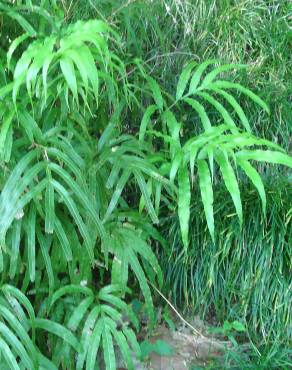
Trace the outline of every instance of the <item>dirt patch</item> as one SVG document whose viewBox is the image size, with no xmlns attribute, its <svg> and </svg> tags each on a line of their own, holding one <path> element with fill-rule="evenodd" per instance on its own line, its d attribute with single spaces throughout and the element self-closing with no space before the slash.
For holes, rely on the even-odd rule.
<svg viewBox="0 0 292 370">
<path fill-rule="evenodd" d="M 208 363 L 208 361 L 222 355 L 226 348 L 227 343 L 221 342 L 217 339 L 190 333 L 186 333 L 187 329 L 172 331 L 164 326 L 159 326 L 154 335 L 149 338 L 149 342 L 154 342 L 159 339 L 169 344 L 169 345 L 173 350 L 173 354 L 168 356 L 161 356 L 155 353 L 150 354 L 149 358 L 148 369 L 155 370 L 188 370 L 191 365 L 195 363 L 201 365 Z"/>
<path fill-rule="evenodd" d="M 134 363 L 135 370 L 188 370 L 193 366 L 201 366 L 203 367 L 216 358 L 220 357 L 230 345 L 228 342 L 221 341 L 213 337 L 202 335 L 192 333 L 190 329 L 183 326 L 179 327 L 174 331 L 162 324 L 158 326 L 153 334 L 147 338 L 147 342 L 154 344 L 158 341 L 162 343 L 166 343 L 172 351 L 172 353 L 167 355 L 160 355 L 154 352 L 150 353 L 145 361 L 142 362 L 135 358 Z M 121 370 L 125 369 L 121 363 L 119 369 Z M 206 327 L 201 327 L 201 331 L 205 331 Z"/>
</svg>

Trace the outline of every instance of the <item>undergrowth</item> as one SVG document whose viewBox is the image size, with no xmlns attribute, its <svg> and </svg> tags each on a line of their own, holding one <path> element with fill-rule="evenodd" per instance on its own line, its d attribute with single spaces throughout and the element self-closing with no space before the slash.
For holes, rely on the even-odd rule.
<svg viewBox="0 0 292 370">
<path fill-rule="evenodd" d="M 286 152 L 289 147 L 288 126 L 284 108 L 266 94 L 272 109 L 266 103 L 263 88 L 253 80 L 265 74 L 264 85 L 268 90 L 266 74 L 270 67 L 256 75 L 261 67 L 238 54 L 239 46 L 233 42 L 227 20 L 238 25 L 235 31 L 248 30 L 239 41 L 248 55 L 252 46 L 258 54 L 267 40 L 269 18 L 285 10 L 259 1 L 253 9 L 250 2 L 235 5 L 228 1 L 228 11 L 215 7 L 215 2 L 197 2 L 198 8 L 179 2 L 136 2 L 107 2 L 99 7 L 91 1 L 0 1 L 1 50 L 0 55 L 0 190 L 0 267 L 1 275 L 0 298 L 0 369 L 95 369 L 101 366 L 113 370 L 117 368 L 116 355 L 119 350 L 128 369 L 134 368 L 134 358 L 140 356 L 140 347 L 136 337 L 140 324 L 130 303 L 137 294 L 144 300 L 150 330 L 156 323 L 151 286 L 166 289 L 169 277 L 174 281 L 173 299 L 178 303 L 184 299 L 186 306 L 199 307 L 206 312 L 211 307 L 218 316 L 245 320 L 251 332 L 267 342 L 289 336 L 291 315 L 288 298 L 291 282 L 287 275 L 290 269 L 291 209 L 286 209 L 288 201 L 278 187 L 273 194 L 263 180 L 268 173 L 269 163 L 287 176 L 292 160 Z M 197 58 L 192 26 L 194 20 L 214 15 L 220 20 L 221 30 L 201 35 L 200 50 L 206 50 Z M 262 15 L 266 27 L 254 47 L 247 40 L 247 36 L 261 20 Z M 286 27 L 286 17 L 280 17 L 273 36 Z M 280 77 L 280 67 L 277 53 L 272 60 Z M 161 237 L 161 219 L 169 230 Z M 209 45 L 222 38 L 223 42 L 209 50 Z M 151 15 L 154 11 L 166 17 L 165 21 Z M 247 21 L 254 9 L 255 13 L 253 24 Z M 239 25 L 235 22 L 242 13 L 245 18 Z M 246 190 L 247 180 L 253 185 L 253 190 Z M 169 258 L 175 259 L 169 269 Z"/>
</svg>

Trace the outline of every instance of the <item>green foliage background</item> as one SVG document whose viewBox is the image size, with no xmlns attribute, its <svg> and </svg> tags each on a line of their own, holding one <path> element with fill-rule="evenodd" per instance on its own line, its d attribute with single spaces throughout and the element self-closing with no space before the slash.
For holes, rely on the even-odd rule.
<svg viewBox="0 0 292 370">
<path fill-rule="evenodd" d="M 140 349 L 135 333 L 139 328 L 139 322 L 132 309 L 131 300 L 136 296 L 144 301 L 150 328 L 155 324 L 151 284 L 160 287 L 169 298 L 183 310 L 190 310 L 206 317 L 215 317 L 219 324 L 227 319 L 244 322 L 252 351 L 227 359 L 226 367 L 235 363 L 266 368 L 290 366 L 291 354 L 286 348 L 291 340 L 291 171 L 292 164 L 289 156 L 291 129 L 291 6 L 289 1 L 178 1 L 68 1 L 0 1 L 1 52 L 0 57 L 0 155 L 2 171 L 0 177 L 0 266 L 1 272 L 0 323 L 0 369 L 66 368 L 95 369 L 100 365 L 110 369 L 116 369 L 115 353 L 120 350 L 127 368 L 134 368 L 133 354 L 139 357 Z"/>
</svg>

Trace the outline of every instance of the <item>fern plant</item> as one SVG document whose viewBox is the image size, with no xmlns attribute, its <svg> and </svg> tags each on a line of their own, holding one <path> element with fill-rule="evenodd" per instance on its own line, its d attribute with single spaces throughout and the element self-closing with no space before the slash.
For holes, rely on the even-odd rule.
<svg viewBox="0 0 292 370">
<path fill-rule="evenodd" d="M 167 173 L 171 182 L 177 178 L 178 192 L 177 190 L 178 211 L 183 245 L 187 248 L 190 213 L 191 190 L 197 179 L 200 190 L 208 228 L 213 241 L 215 233 L 213 209 L 213 183 L 222 179 L 233 201 L 240 224 L 242 224 L 242 206 L 238 182 L 240 170 L 248 177 L 256 188 L 262 201 L 263 214 L 266 212 L 266 197 L 263 183 L 260 174 L 250 161 L 255 161 L 281 164 L 292 168 L 292 160 L 279 145 L 264 139 L 252 135 L 249 120 L 235 97 L 227 91 L 233 89 L 244 94 L 268 113 L 269 109 L 263 100 L 252 92 L 239 84 L 217 78 L 224 72 L 238 68 L 247 68 L 243 65 L 225 65 L 214 68 L 205 75 L 204 73 L 208 67 L 217 61 L 208 60 L 195 68 L 196 63 L 192 62 L 185 66 L 178 80 L 175 98 L 170 105 L 164 99 L 159 85 L 150 76 L 146 78 L 155 103 L 146 109 L 140 126 L 139 137 L 140 141 L 144 141 L 145 135 L 149 133 L 149 140 L 162 139 L 169 157 L 169 161 Z M 201 132 L 195 136 L 188 137 L 183 134 L 183 130 L 188 130 L 186 126 L 193 123 L 188 121 L 183 126 L 174 110 L 181 112 L 189 105 L 198 117 L 202 127 Z M 150 127 L 152 115 L 156 112 L 159 116 L 160 130 Z M 212 106 L 216 113 L 213 119 L 208 116 L 206 105 Z M 222 99 L 232 108 L 231 112 L 223 104 Z M 215 174 L 219 168 L 220 174 Z M 156 117 L 156 128 L 158 123 Z"/>
<path fill-rule="evenodd" d="M 26 324 L 23 336 L 16 333 L 15 348 L 8 342 L 1 342 L 1 367 L 36 369 L 41 358 L 45 366 L 67 368 L 75 367 L 92 369 L 97 366 L 98 340 L 105 354 L 105 363 L 108 368 L 114 369 L 112 335 L 130 368 L 132 362 L 128 342 L 137 353 L 139 347 L 131 328 L 116 329 L 122 311 L 130 312 L 122 298 L 128 290 L 128 268 L 134 271 L 146 300 L 149 314 L 153 322 L 153 305 L 147 278 L 153 281 L 157 273 L 161 285 L 161 273 L 155 256 L 148 243 L 151 234 L 157 237 L 157 232 L 138 215 L 131 214 L 122 194 L 125 185 L 133 186 L 136 181 L 144 197 L 153 222 L 158 220 L 147 192 L 147 181 L 168 183 L 147 159 L 147 153 L 132 136 L 119 136 L 120 112 L 128 98 L 124 64 L 116 53 L 110 51 L 110 45 L 116 43 L 119 37 L 105 22 L 95 20 L 68 25 L 56 21 L 52 28 L 45 26 L 45 33 L 38 32 L 24 15 L 47 11 L 38 7 L 14 6 L 0 3 L 4 22 L 13 17 L 26 32 L 12 40 L 1 63 L 1 88 L 0 92 L 1 116 L 1 161 L 2 167 L 0 205 L 1 212 L 0 231 L 1 238 L 0 265 L 2 283 L 13 282 L 25 295 L 14 288 L 20 303 L 16 303 Z M 85 302 L 81 296 L 73 296 L 78 308 L 75 312 L 69 298 L 48 306 L 57 297 L 60 288 L 72 295 L 76 286 L 86 293 Z M 119 288 L 103 288 L 97 298 L 93 298 L 97 289 L 106 284 L 103 277 L 107 270 L 113 271 L 111 281 L 119 283 Z M 38 354 L 34 363 L 28 361 L 30 354 L 24 350 L 31 347 Z M 35 340 L 35 330 L 43 330 L 43 339 Z M 28 319 L 20 306 L 24 301 L 29 314 Z M 122 271 L 117 266 L 118 257 L 123 261 Z M 92 325 L 94 338 L 86 336 Z M 40 354 L 45 352 L 49 342 L 49 357 Z M 60 343 L 65 339 L 64 350 L 60 351 Z M 130 242 L 135 244 L 125 250 L 125 244 Z M 104 122 L 104 111 L 107 119 L 111 117 L 111 122 Z M 83 330 L 78 328 L 81 322 L 85 325 Z"/>
<path fill-rule="evenodd" d="M 213 194 L 212 183 L 221 179 L 216 173 L 218 167 L 234 203 L 240 222 L 242 218 L 240 194 L 234 168 L 242 168 L 258 189 L 265 209 L 265 194 L 259 174 L 248 161 L 255 160 L 291 165 L 291 160 L 277 145 L 251 135 L 247 117 L 233 95 L 226 91 L 234 88 L 247 95 L 267 111 L 264 101 L 242 86 L 217 78 L 220 73 L 232 69 L 234 65 L 217 67 L 202 79 L 203 73 L 214 61 L 206 61 L 194 71 L 195 63 L 188 64 L 180 76 L 175 99 L 163 92 L 157 82 L 138 65 L 133 81 L 129 81 L 127 56 L 123 55 L 118 34 L 108 23 L 99 20 L 81 21 L 69 25 L 61 16 L 56 2 L 44 1 L 41 6 L 27 2 L 0 2 L 2 25 L 14 25 L 16 36 L 12 41 L 6 34 L 7 46 L 0 53 L 0 158 L 2 170 L 0 177 L 0 261 L 1 285 L 0 314 L 1 318 L 0 359 L 1 368 L 22 369 L 97 368 L 101 356 L 107 369 L 116 369 L 114 352 L 118 346 L 128 368 L 133 368 L 133 351 L 139 356 L 139 347 L 133 330 L 124 324 L 122 315 L 126 314 L 137 328 L 137 322 L 128 304 L 133 294 L 129 290 L 129 284 L 136 284 L 144 298 L 151 325 L 154 321 L 153 300 L 148 282 L 162 286 L 163 276 L 153 249 L 154 243 L 165 244 L 154 225 L 158 224 L 160 207 L 178 208 L 182 238 L 187 247 L 191 191 L 197 175 L 209 230 L 214 239 Z M 138 136 L 123 129 L 127 108 L 140 107 L 148 91 L 155 102 L 145 109 Z M 202 121 L 203 131 L 198 136 L 184 137 L 179 116 L 189 105 Z M 238 116 L 241 127 L 219 100 L 219 96 L 226 100 Z M 205 102 L 217 110 L 215 125 L 207 113 Z M 137 89 L 136 81 L 146 77 L 147 87 Z M 150 127 L 150 121 L 155 113 L 155 127 Z M 271 148 L 254 150 L 254 146 Z"/>
</svg>

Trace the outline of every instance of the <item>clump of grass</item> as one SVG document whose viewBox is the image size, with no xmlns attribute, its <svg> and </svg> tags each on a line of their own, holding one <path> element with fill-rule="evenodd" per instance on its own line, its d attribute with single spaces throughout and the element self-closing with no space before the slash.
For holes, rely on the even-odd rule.
<svg viewBox="0 0 292 370">
<path fill-rule="evenodd" d="M 170 243 L 170 247 L 164 250 L 160 260 L 166 274 L 167 290 L 171 292 L 171 298 L 176 304 L 185 308 L 190 307 L 207 316 L 211 314 L 219 320 L 245 320 L 251 335 L 267 342 L 278 337 L 285 340 L 291 339 L 291 288 L 292 284 L 291 271 L 291 242 L 292 238 L 291 219 L 291 192 L 288 181 L 278 179 L 277 183 L 267 184 L 267 218 L 263 217 L 260 203 L 256 196 L 255 191 L 247 187 L 242 190 L 245 223 L 241 231 L 230 201 L 225 196 L 225 189 L 216 189 L 217 198 L 215 202 L 215 223 L 217 214 L 221 216 L 217 220 L 217 234 L 215 244 L 209 238 L 199 195 L 195 193 L 192 200 L 190 235 L 190 244 L 188 250 L 184 250 L 180 237 L 178 221 L 176 215 L 166 218 L 164 222 L 164 234 Z"/>
<path fill-rule="evenodd" d="M 190 2 L 178 0 L 164 0 L 128 1 L 114 0 L 97 2 L 80 0 L 73 3 L 69 0 L 63 2 L 68 21 L 82 18 L 86 19 L 94 17 L 107 19 L 115 27 L 122 31 L 123 47 L 126 55 L 139 57 L 144 61 L 152 76 L 163 83 L 171 91 L 184 64 L 191 59 L 198 61 L 214 58 L 227 63 L 245 63 L 249 65 L 248 73 L 236 74 L 236 81 L 262 96 L 271 108 L 271 116 L 266 116 L 243 98 L 241 102 L 247 112 L 253 125 L 254 132 L 260 136 L 276 141 L 289 151 L 291 143 L 291 120 L 290 99 L 292 92 L 291 55 L 290 57 L 291 41 L 289 23 L 291 9 L 289 0 L 241 0 L 237 1 L 225 0 L 219 2 L 214 0 L 195 0 Z M 136 126 L 139 119 L 136 113 L 131 119 L 132 125 Z"/>
</svg>

